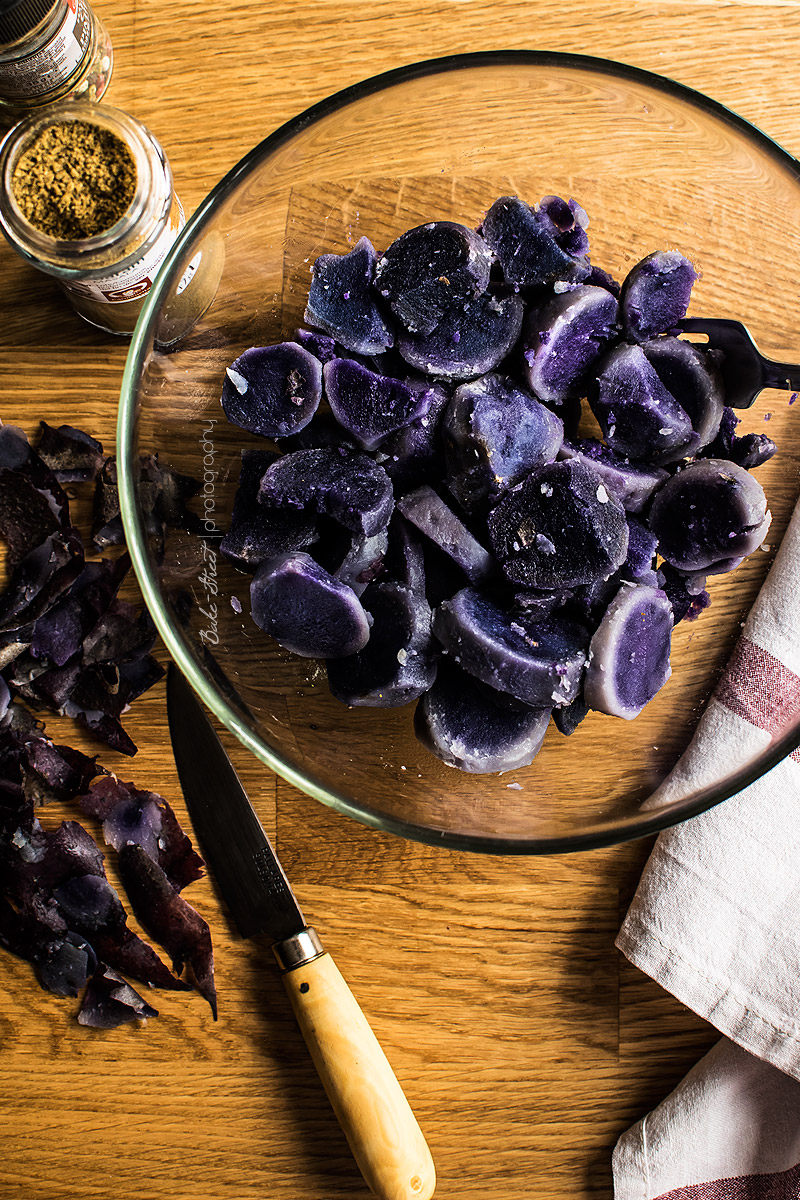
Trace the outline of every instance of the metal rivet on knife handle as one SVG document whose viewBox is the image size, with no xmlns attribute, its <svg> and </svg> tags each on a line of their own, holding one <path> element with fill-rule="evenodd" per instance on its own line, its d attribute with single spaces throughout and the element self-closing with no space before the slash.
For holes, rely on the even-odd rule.
<svg viewBox="0 0 800 1200">
<path fill-rule="evenodd" d="M 284 983 L 301 1030 L 321 1080 L 365 1181 L 380 1200 L 429 1200 L 436 1186 L 435 1170 L 430 1151 L 404 1093 L 382 1049 L 347 984 L 330 955 L 325 953 L 283 974 Z"/>
</svg>

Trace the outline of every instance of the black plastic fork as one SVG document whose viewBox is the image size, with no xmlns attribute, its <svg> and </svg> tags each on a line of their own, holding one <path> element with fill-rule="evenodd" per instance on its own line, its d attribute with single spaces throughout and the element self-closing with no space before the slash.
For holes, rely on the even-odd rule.
<svg viewBox="0 0 800 1200">
<path fill-rule="evenodd" d="M 721 351 L 723 355 L 720 365 L 725 391 L 726 403 L 735 408 L 749 408 L 763 389 L 768 388 L 800 392 L 800 365 L 773 361 L 762 355 L 747 327 L 739 321 L 719 318 L 684 318 L 679 325 L 684 332 L 706 335 L 709 348 Z"/>
</svg>

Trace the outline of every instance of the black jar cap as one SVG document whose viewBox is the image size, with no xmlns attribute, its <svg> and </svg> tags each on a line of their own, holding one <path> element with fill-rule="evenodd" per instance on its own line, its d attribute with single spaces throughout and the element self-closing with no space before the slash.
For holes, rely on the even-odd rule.
<svg viewBox="0 0 800 1200">
<path fill-rule="evenodd" d="M 0 0 L 0 45 L 8 45 L 22 38 L 29 33 L 56 8 L 63 0 Z"/>
</svg>

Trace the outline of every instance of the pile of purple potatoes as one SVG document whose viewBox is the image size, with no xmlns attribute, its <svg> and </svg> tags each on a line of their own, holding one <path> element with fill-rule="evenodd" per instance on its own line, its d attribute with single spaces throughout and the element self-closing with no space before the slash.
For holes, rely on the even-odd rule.
<svg viewBox="0 0 800 1200">
<path fill-rule="evenodd" d="M 446 764 L 474 773 L 503 772 L 530 764 L 541 746 L 550 720 L 569 736 L 590 710 L 632 720 L 669 679 L 672 627 L 708 607 L 707 577 L 732 570 L 761 544 L 771 521 L 763 489 L 750 473 L 777 450 L 765 435 L 736 436 L 737 417 L 726 403 L 717 353 L 676 336 L 698 273 L 678 250 L 654 251 L 633 267 L 621 285 L 590 261 L 586 214 L 577 202 L 549 195 L 533 206 L 512 195 L 494 201 L 477 229 L 439 220 L 408 230 L 379 255 L 365 236 L 344 254 L 324 254 L 314 262 L 303 327 L 288 342 L 246 349 L 226 371 L 221 402 L 228 421 L 271 444 L 243 450 L 239 485 L 221 553 L 250 576 L 252 620 L 290 652 L 325 661 L 331 693 L 345 705 L 394 707 L 415 703 L 414 727 L 419 740 Z M 588 420 L 597 436 L 578 435 Z"/>
</svg>

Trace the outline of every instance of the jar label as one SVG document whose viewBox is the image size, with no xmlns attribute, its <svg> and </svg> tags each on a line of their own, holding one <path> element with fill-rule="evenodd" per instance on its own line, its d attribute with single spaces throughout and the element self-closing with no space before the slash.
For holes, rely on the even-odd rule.
<svg viewBox="0 0 800 1200">
<path fill-rule="evenodd" d="M 61 285 L 65 291 L 78 297 L 108 304 L 122 304 L 141 299 L 149 292 L 158 269 L 185 223 L 185 216 L 181 203 L 176 199 L 170 220 L 146 253 L 132 265 L 119 272 L 104 277 L 88 278 L 79 281 L 61 280 Z"/>
<path fill-rule="evenodd" d="M 0 63 L 0 91 L 6 100 L 23 100 L 45 95 L 67 81 L 82 62 L 90 45 L 92 19 L 85 0 L 67 0 L 67 11 L 59 29 L 49 42 L 28 56 Z"/>
</svg>

